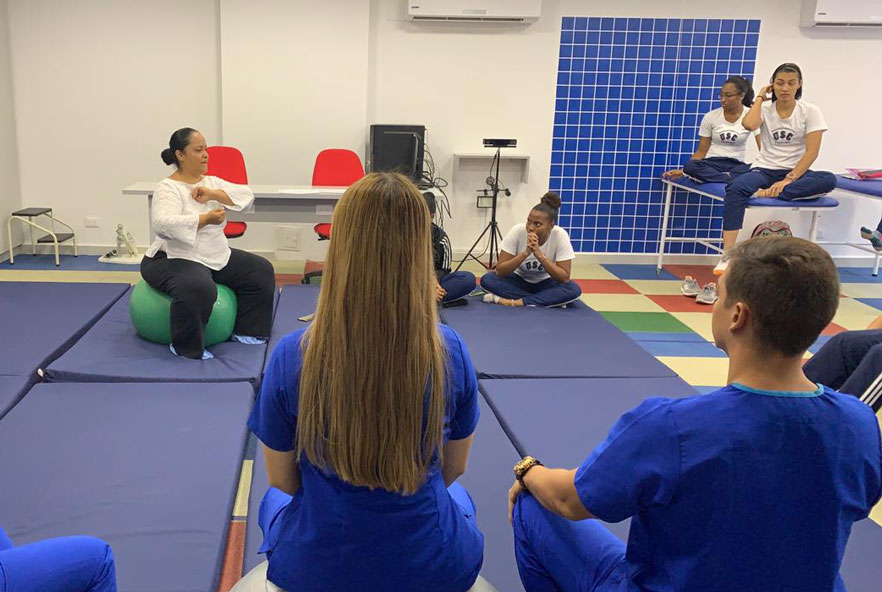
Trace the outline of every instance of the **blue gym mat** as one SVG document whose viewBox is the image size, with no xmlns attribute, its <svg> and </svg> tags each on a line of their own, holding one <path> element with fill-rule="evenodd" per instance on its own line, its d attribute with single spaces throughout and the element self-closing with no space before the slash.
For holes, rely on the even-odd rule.
<svg viewBox="0 0 882 592">
<path fill-rule="evenodd" d="M 35 376 L 0 376 L 0 419 L 2 419 L 25 395 L 37 380 Z"/>
<path fill-rule="evenodd" d="M 188 359 L 171 354 L 167 346 L 142 340 L 135 332 L 129 313 L 129 295 L 125 294 L 69 351 L 46 368 L 46 380 L 53 382 L 250 382 L 256 390 L 261 377 L 267 345 L 246 345 L 229 341 L 207 348 L 216 358 L 203 361 Z"/>
<path fill-rule="evenodd" d="M 307 326 L 307 322 L 297 320 L 301 317 L 313 314 L 316 308 L 320 285 L 285 285 L 282 289 L 276 310 L 272 333 L 267 351 L 266 363 L 268 363 L 271 354 L 282 337 L 290 333 Z"/>
<path fill-rule="evenodd" d="M 442 320 L 462 336 L 470 352 L 479 378 L 534 378 L 597 377 L 672 377 L 676 374 L 595 311 L 578 301 L 565 308 L 508 307 L 484 303 L 478 298 L 471 298 L 467 306 L 442 309 Z"/>
<path fill-rule="evenodd" d="M 0 329 L 4 338 L 0 343 L 0 375 L 31 375 L 39 368 L 43 368 L 69 348 L 74 343 L 129 289 L 129 284 L 33 282 L 0 282 L 0 308 L 3 312 Z"/>
<path fill-rule="evenodd" d="M 246 423 L 254 392 L 248 383 L 224 384 L 166 384 L 160 388 L 150 384 L 39 384 L 3 419 L 0 431 L 0 473 L 5 477 L 0 492 L 0 522 L 17 545 L 52 537 L 88 534 L 106 539 L 115 553 L 119 592 L 208 592 L 217 588 L 246 436 Z"/>
<path fill-rule="evenodd" d="M 787 200 L 775 198 L 761 198 L 753 197 L 748 200 L 748 207 L 752 208 L 761 207 L 779 207 L 791 208 L 795 207 L 834 208 L 840 204 L 837 199 L 825 195 L 809 199 Z M 721 198 L 725 197 L 726 183 L 700 183 L 687 178 L 682 178 L 671 182 L 676 186 L 683 189 L 701 191 Z"/>
</svg>

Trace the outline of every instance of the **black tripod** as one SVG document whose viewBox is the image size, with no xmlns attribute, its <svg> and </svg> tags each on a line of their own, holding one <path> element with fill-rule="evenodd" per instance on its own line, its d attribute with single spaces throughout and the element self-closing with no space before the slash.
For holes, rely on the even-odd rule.
<svg viewBox="0 0 882 592">
<path fill-rule="evenodd" d="M 489 251 L 489 261 L 486 267 L 489 270 L 494 269 L 494 258 L 498 260 L 499 242 L 502 238 L 496 217 L 497 205 L 497 200 L 499 192 L 499 181 L 500 155 L 501 147 L 497 147 L 495 158 L 496 168 L 492 186 L 492 198 L 491 219 L 454 271 L 458 271 L 467 259 L 472 259 L 481 264 L 484 265 L 480 260 L 473 252 L 489 230 L 490 236 L 488 249 Z"/>
</svg>

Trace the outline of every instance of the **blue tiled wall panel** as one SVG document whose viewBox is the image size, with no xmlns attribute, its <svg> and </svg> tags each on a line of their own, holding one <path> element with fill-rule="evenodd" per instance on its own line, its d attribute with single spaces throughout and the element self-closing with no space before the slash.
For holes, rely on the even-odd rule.
<svg viewBox="0 0 882 592">
<path fill-rule="evenodd" d="M 697 147 L 698 127 L 703 114 L 719 106 L 717 94 L 722 83 L 729 75 L 741 75 L 753 80 L 760 20 L 593 17 L 563 17 L 562 22 L 551 158 L 550 189 L 560 192 L 563 203 L 559 222 L 569 231 L 576 252 L 652 253 L 657 251 L 665 188 L 658 178 L 666 169 L 679 168 Z M 703 198 L 678 192 L 671 212 L 670 233 L 675 236 L 719 236 L 722 228 L 722 205 Z M 707 248 L 693 243 L 672 243 L 668 248 L 671 253 L 707 253 Z"/>
</svg>

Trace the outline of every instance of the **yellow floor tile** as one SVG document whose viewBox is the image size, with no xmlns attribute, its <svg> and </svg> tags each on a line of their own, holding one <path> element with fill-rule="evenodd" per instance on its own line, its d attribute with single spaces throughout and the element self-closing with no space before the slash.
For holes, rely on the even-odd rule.
<svg viewBox="0 0 882 592">
<path fill-rule="evenodd" d="M 485 266 L 473 260 L 467 260 L 460 269 L 460 271 L 467 271 L 473 273 L 478 280 L 479 278 L 488 271 Z M 452 270 L 456 268 L 459 262 L 455 262 L 452 266 Z M 482 259 L 486 262 L 486 258 Z"/>
<path fill-rule="evenodd" d="M 283 274 L 302 274 L 305 266 L 305 261 L 272 260 L 271 262 L 276 273 Z"/>
<path fill-rule="evenodd" d="M 865 329 L 870 323 L 880 315 L 880 311 L 873 307 L 853 299 L 849 298 L 840 299 L 839 308 L 834 318 L 833 322 L 849 330 Z"/>
<path fill-rule="evenodd" d="M 242 466 L 232 516 L 239 517 L 244 517 L 248 515 L 249 496 L 250 497 L 254 460 L 244 460 Z M 263 452 L 259 449 L 256 453 L 260 454 Z"/>
<path fill-rule="evenodd" d="M 713 337 L 711 325 L 712 315 L 707 313 L 695 312 L 676 312 L 671 315 L 685 324 L 685 325 L 713 344 Z"/>
<path fill-rule="evenodd" d="M 663 308 L 642 294 L 583 294 L 581 297 L 582 301 L 595 310 L 609 312 L 666 312 Z"/>
<path fill-rule="evenodd" d="M 728 368 L 728 358 L 679 357 L 672 357 L 665 356 L 656 358 L 673 370 L 684 380 L 692 386 L 722 386 L 727 384 Z"/>
<path fill-rule="evenodd" d="M 576 261 L 572 264 L 571 274 L 571 278 L 576 279 L 620 279 L 609 271 L 604 268 L 599 264 L 591 263 L 580 263 Z"/>
<path fill-rule="evenodd" d="M 56 282 L 100 282 L 104 281 L 102 278 L 110 273 L 127 273 L 125 272 L 81 271 L 53 270 L 0 270 L 0 281 Z"/>
<path fill-rule="evenodd" d="M 625 280 L 626 283 L 642 294 L 649 295 L 681 295 L 681 290 L 682 280 Z"/>
<path fill-rule="evenodd" d="M 882 284 L 878 283 L 841 283 L 841 293 L 852 298 L 882 298 Z"/>
</svg>

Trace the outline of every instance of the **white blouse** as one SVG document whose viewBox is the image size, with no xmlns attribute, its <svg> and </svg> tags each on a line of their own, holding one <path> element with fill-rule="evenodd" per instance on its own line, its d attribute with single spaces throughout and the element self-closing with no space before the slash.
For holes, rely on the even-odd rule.
<svg viewBox="0 0 882 592">
<path fill-rule="evenodd" d="M 145 254 L 151 258 L 159 251 L 164 251 L 169 259 L 185 259 L 200 263 L 216 272 L 226 266 L 230 256 L 230 249 L 222 225 L 209 224 L 199 229 L 199 216 L 221 207 L 234 211 L 253 211 L 254 194 L 248 186 L 233 184 L 214 176 L 206 176 L 196 184 L 190 184 L 166 178 L 159 183 L 154 193 L 151 210 L 153 230 L 157 237 Z M 199 186 L 225 191 L 233 203 L 233 207 L 214 200 L 199 204 L 191 195 L 192 189 Z"/>
</svg>

